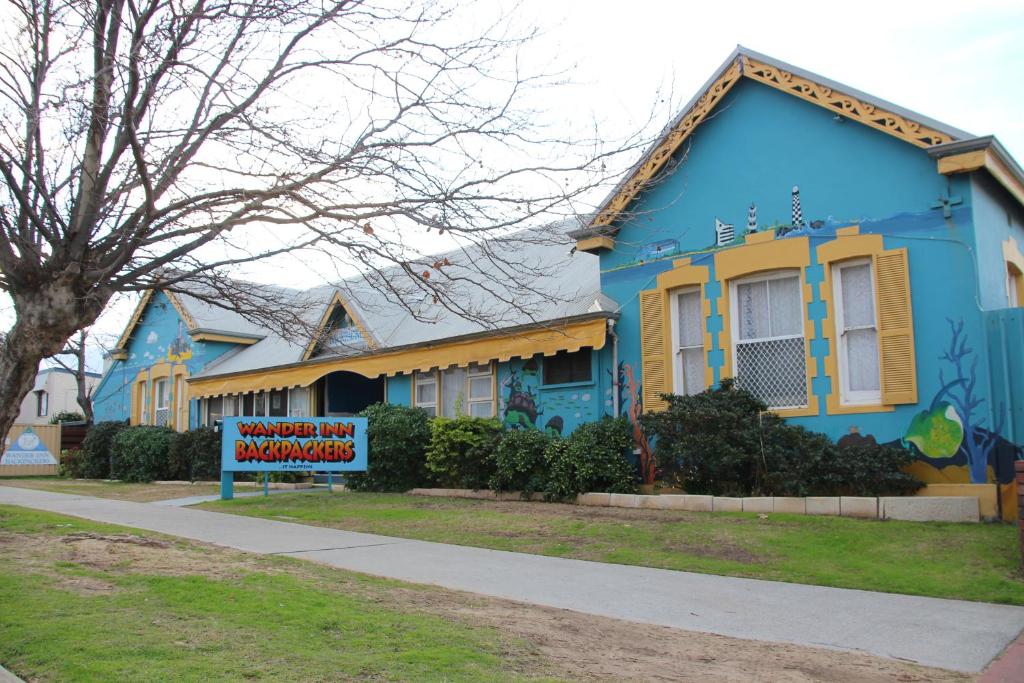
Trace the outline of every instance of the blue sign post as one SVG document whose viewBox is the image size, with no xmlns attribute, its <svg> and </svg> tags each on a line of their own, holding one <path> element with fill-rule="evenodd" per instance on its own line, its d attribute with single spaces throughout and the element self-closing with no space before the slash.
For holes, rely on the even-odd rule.
<svg viewBox="0 0 1024 683">
<path fill-rule="evenodd" d="M 350 472 L 367 471 L 367 417 L 320 418 L 230 417 L 222 421 L 222 455 L 221 500 L 233 499 L 234 472 L 328 472 L 330 477 L 335 472 Z M 263 485 L 266 493 L 266 473 Z"/>
</svg>

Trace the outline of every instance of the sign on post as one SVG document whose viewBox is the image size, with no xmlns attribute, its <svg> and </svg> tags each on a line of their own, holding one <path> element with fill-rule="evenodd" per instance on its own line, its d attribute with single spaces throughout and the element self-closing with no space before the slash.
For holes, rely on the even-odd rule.
<svg viewBox="0 0 1024 683">
<path fill-rule="evenodd" d="M 226 500 L 233 498 L 234 472 L 350 472 L 367 471 L 367 417 L 302 418 L 248 417 L 229 417 L 222 420 L 222 456 L 221 499 Z"/>
</svg>

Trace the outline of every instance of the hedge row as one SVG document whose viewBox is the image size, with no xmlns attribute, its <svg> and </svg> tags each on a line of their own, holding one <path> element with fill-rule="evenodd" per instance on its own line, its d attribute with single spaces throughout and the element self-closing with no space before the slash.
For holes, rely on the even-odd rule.
<svg viewBox="0 0 1024 683">
<path fill-rule="evenodd" d="M 694 494 L 802 496 L 811 495 L 894 495 L 915 491 L 922 484 L 902 471 L 912 460 L 907 450 L 877 444 L 870 437 L 844 438 L 845 448 L 833 443 L 828 437 L 785 422 L 757 398 L 725 379 L 719 387 L 691 396 L 666 395 L 667 410 L 642 416 L 642 426 L 654 445 L 660 479 Z M 608 418 L 579 426 L 565 439 L 534 430 L 504 429 L 498 420 L 462 416 L 454 418 L 431 417 L 422 409 L 379 403 L 361 413 L 369 418 L 368 443 L 370 453 L 368 471 L 345 476 L 349 488 L 367 491 L 404 491 L 417 487 L 469 488 L 544 494 L 548 499 L 567 499 L 584 492 L 633 492 L 639 473 L 629 454 L 633 444 L 630 426 L 625 418 Z M 179 434 L 167 428 L 107 422 L 94 425 L 84 440 L 81 452 L 67 452 L 61 467 L 68 476 L 132 481 L 217 479 L 220 471 L 220 435 L 206 427 Z"/>
<path fill-rule="evenodd" d="M 371 455 L 367 472 L 347 475 L 346 484 L 356 491 L 404 491 L 414 487 L 481 488 L 503 491 L 542 492 L 550 499 L 569 498 L 586 491 L 629 492 L 636 490 L 635 468 L 627 458 L 630 445 L 629 427 L 624 418 L 603 420 L 580 426 L 567 438 L 552 437 L 538 431 L 504 430 L 498 420 L 462 416 L 454 418 L 432 417 L 420 409 L 378 403 L 363 412 L 369 419 L 368 444 Z"/>
<path fill-rule="evenodd" d="M 80 450 L 66 451 L 62 454 L 61 474 L 74 478 L 115 479 L 131 482 L 146 482 L 156 480 L 214 480 L 220 477 L 220 437 L 212 428 L 204 427 L 181 433 L 165 427 L 145 426 L 130 426 L 125 422 L 102 422 L 94 425 L 87 434 Z"/>
</svg>

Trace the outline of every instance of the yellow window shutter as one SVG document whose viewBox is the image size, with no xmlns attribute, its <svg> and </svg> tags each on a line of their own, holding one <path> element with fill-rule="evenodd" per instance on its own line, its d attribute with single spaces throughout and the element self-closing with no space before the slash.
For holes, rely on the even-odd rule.
<svg viewBox="0 0 1024 683">
<path fill-rule="evenodd" d="M 878 325 L 882 403 L 887 405 L 917 403 L 916 369 L 912 311 L 907 249 L 903 248 L 879 252 L 874 257 L 874 261 L 877 281 Z"/>
<path fill-rule="evenodd" d="M 666 402 L 659 396 L 670 391 L 667 379 L 669 369 L 666 365 L 665 356 L 665 325 L 663 309 L 663 293 L 659 290 L 640 291 L 641 342 L 642 360 L 642 399 L 644 410 L 662 410 L 666 408 Z"/>
</svg>

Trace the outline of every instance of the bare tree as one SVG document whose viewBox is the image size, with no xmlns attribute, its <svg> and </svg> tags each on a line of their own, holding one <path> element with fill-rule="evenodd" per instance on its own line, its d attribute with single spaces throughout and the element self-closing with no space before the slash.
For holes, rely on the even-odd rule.
<svg viewBox="0 0 1024 683">
<path fill-rule="evenodd" d="M 87 328 L 80 329 L 75 338 L 68 340 L 60 353 L 53 356 L 52 360 L 61 367 L 74 375 L 77 389 L 76 400 L 81 409 L 88 425 L 93 423 L 93 413 L 92 398 L 93 388 L 87 381 L 88 376 L 86 356 L 89 332 Z"/>
<path fill-rule="evenodd" d="M 533 35 L 505 17 L 478 29 L 485 2 L 466 18 L 459 3 L 399 0 L 10 0 L 0 45 L 0 171 L 5 185 L 0 204 L 0 288 L 12 298 L 16 319 L 0 347 L 0 435 L 6 433 L 42 359 L 60 352 L 74 332 L 91 325 L 115 293 L 160 287 L 188 291 L 201 281 L 198 295 L 247 311 L 246 290 L 226 297 L 227 275 L 241 264 L 297 253 L 346 273 L 357 266 L 419 315 L 429 315 L 422 302 L 488 323 L 488 307 L 469 308 L 454 295 L 474 265 L 466 262 L 458 272 L 423 256 L 426 232 L 457 247 L 511 234 L 514 229 L 576 212 L 576 204 L 616 177 L 623 158 L 643 143 L 636 135 L 606 149 L 595 133 L 577 141 L 546 130 L 543 117 L 521 105 L 526 91 L 553 83 L 551 74 L 526 75 L 519 66 Z M 500 259 L 509 279 L 530 290 L 530 265 L 508 257 L 514 250 L 485 250 L 488 259 Z M 409 275 L 400 286 L 380 276 L 390 265 Z"/>
</svg>

